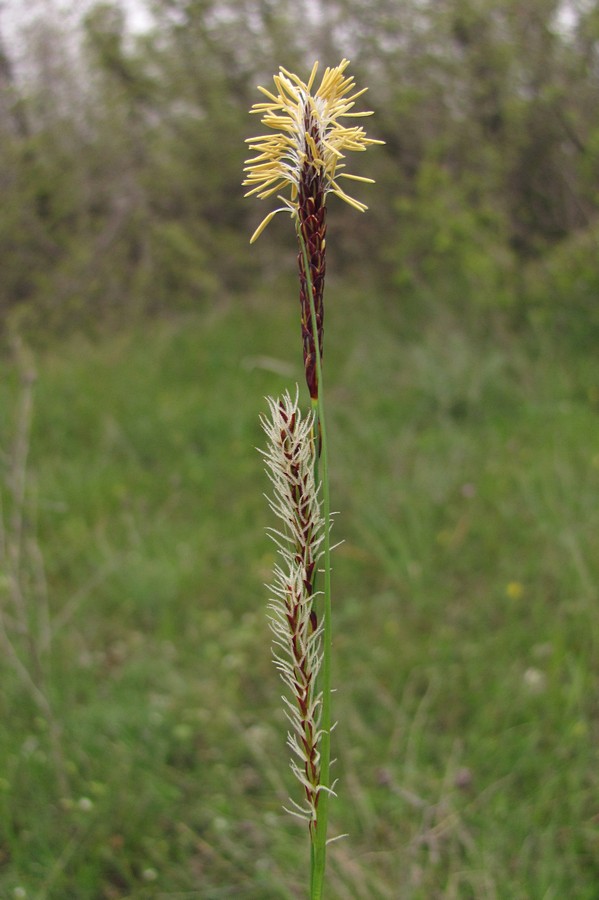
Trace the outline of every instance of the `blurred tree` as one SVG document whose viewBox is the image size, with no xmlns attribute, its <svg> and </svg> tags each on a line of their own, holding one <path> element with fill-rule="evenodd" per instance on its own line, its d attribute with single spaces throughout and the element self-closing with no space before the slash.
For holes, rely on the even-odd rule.
<svg viewBox="0 0 599 900">
<path fill-rule="evenodd" d="M 564 5 L 554 0 L 510 0 L 499 5 L 491 0 L 371 0 L 338 0 L 335 29 L 356 45 L 355 62 L 366 71 L 376 112 L 376 128 L 387 144 L 379 158 L 379 196 L 372 209 L 384 227 L 377 238 L 396 283 L 448 299 L 448 291 L 463 305 L 472 301 L 495 302 L 497 285 L 502 298 L 517 298 L 525 265 L 597 218 L 598 169 L 591 161 L 599 83 L 597 76 L 596 6 L 592 4 L 569 5 L 570 19 L 564 18 Z M 383 199 L 396 198 L 391 219 Z M 483 285 L 477 274 L 486 273 Z"/>
<path fill-rule="evenodd" d="M 4 313 L 17 304 L 35 304 L 41 295 L 53 290 L 52 274 L 67 255 L 71 235 L 76 228 L 80 210 L 77 185 L 81 169 L 78 163 L 80 142 L 77 133 L 77 116 L 79 112 L 74 82 L 60 32 L 49 25 L 42 35 L 38 27 L 32 27 L 27 37 L 32 51 L 23 85 L 14 77 L 12 64 L 4 48 L 2 54 L 2 74 L 0 110 L 0 166 L 2 190 L 2 205 L 0 215 L 0 252 L 3 276 L 0 280 L 0 312 Z"/>
<path fill-rule="evenodd" d="M 554 272 L 565 264 L 562 248 L 582 232 L 595 233 L 599 206 L 597 99 L 599 95 L 599 15 L 596 4 L 547 0 L 298 0 L 293 5 L 271 0 L 147 0 L 155 24 L 142 34 L 131 34 L 118 2 L 99 2 L 85 15 L 78 44 L 62 33 L 56 18 L 37 20 L 24 36 L 26 67 L 17 78 L 8 50 L 0 44 L 0 251 L 3 267 L 0 301 L 3 312 L 18 305 L 47 323 L 198 306 L 249 288 L 278 265 L 271 243 L 294 241 L 283 229 L 271 229 L 268 246 L 249 254 L 246 239 L 264 211 L 242 199 L 241 171 L 246 153 L 244 141 L 258 126 L 247 114 L 259 83 L 267 85 L 280 63 L 305 75 L 317 57 L 325 66 L 349 55 L 358 81 L 371 87 L 363 107 L 377 112 L 369 129 L 387 143 L 368 159 L 365 172 L 378 180 L 366 197 L 371 207 L 367 227 L 353 211 L 332 201 L 330 215 L 340 238 L 330 246 L 342 264 L 334 269 L 401 288 L 403 295 L 485 307 L 515 303 L 527 287 L 526 268 L 557 253 Z"/>
</svg>

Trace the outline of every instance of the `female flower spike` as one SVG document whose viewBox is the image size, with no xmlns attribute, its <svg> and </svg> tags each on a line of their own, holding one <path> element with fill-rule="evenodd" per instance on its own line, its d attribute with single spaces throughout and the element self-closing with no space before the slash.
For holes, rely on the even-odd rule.
<svg viewBox="0 0 599 900">
<path fill-rule="evenodd" d="M 263 200 L 289 187 L 288 195 L 279 197 L 285 205 L 269 213 L 253 234 L 251 242 L 255 241 L 277 212 L 289 210 L 294 218 L 300 239 L 299 269 L 300 273 L 300 294 L 306 378 L 312 401 L 318 397 L 316 346 L 323 352 L 323 302 L 326 236 L 326 197 L 329 192 L 335 194 L 360 211 L 366 210 L 366 206 L 343 191 L 338 182 L 340 178 L 373 183 L 370 179 L 339 172 L 344 168 L 344 151 L 364 151 L 369 145 L 383 143 L 367 137 L 363 127 L 341 125 L 340 119 L 370 116 L 372 112 L 352 112 L 356 100 L 366 89 L 356 91 L 353 78 L 344 74 L 349 62 L 344 58 L 338 66 L 326 69 L 318 89 L 312 93 L 319 65 L 315 63 L 307 83 L 283 68 L 274 77 L 276 94 L 260 86 L 268 101 L 253 105 L 251 112 L 260 114 L 262 123 L 274 132 L 248 139 L 249 147 L 258 154 L 246 162 L 244 185 L 251 188 L 245 196 L 256 195 Z M 313 333 L 306 270 L 309 265 L 316 322 L 317 342 Z"/>
<path fill-rule="evenodd" d="M 311 437 L 315 418 L 311 412 L 304 419 L 298 407 L 298 392 L 294 400 L 286 392 L 280 400 L 268 399 L 270 416 L 260 418 L 268 440 L 268 449 L 263 454 L 272 488 L 269 505 L 281 523 L 279 528 L 269 530 L 278 550 L 279 562 L 275 566 L 269 606 L 271 627 L 274 638 L 274 656 L 275 664 L 292 698 L 284 697 L 285 711 L 291 727 L 286 741 L 292 752 L 291 769 L 303 787 L 304 805 L 292 802 L 291 813 L 307 820 L 313 833 L 317 825 L 320 792 L 329 788 L 320 783 L 320 758 L 322 695 L 316 685 L 322 662 L 322 625 L 318 625 L 315 610 L 314 580 L 317 566 L 322 556 L 327 525 L 323 517 L 319 493 L 314 476 L 314 445 Z"/>
</svg>

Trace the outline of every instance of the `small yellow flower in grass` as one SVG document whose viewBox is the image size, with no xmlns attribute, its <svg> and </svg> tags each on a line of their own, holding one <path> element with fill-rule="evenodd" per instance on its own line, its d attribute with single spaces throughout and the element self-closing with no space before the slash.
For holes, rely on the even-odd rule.
<svg viewBox="0 0 599 900">
<path fill-rule="evenodd" d="M 521 582 L 515 581 L 510 581 L 506 586 L 505 592 L 507 597 L 510 599 L 515 600 L 521 599 L 524 593 L 524 588 Z"/>
<path fill-rule="evenodd" d="M 345 151 L 364 151 L 369 145 L 384 143 L 367 137 L 363 128 L 357 125 L 342 125 L 339 119 L 371 116 L 371 111 L 352 112 L 356 100 L 366 89 L 356 91 L 353 77 L 344 74 L 350 61 L 343 59 L 339 65 L 325 70 L 319 87 L 312 93 L 318 69 L 316 61 L 307 82 L 283 68 L 274 76 L 275 92 L 258 87 L 268 100 L 253 105 L 251 112 L 262 116 L 261 123 L 271 129 L 272 133 L 247 139 L 248 146 L 258 154 L 246 162 L 244 186 L 251 188 L 245 196 L 256 195 L 263 200 L 286 188 L 290 189 L 289 197 L 279 197 L 285 205 L 269 213 L 253 234 L 251 242 L 255 241 L 277 212 L 288 210 L 294 213 L 302 206 L 304 193 L 323 198 L 331 191 L 362 212 L 368 207 L 344 192 L 337 180 L 343 177 L 372 184 L 372 179 L 341 173 Z"/>
</svg>

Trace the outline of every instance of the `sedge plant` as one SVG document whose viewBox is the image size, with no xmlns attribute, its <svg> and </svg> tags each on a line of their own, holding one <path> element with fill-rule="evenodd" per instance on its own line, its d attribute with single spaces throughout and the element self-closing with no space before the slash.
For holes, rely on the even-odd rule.
<svg viewBox="0 0 599 900">
<path fill-rule="evenodd" d="M 301 330 L 305 376 L 310 398 L 310 410 L 302 415 L 298 392 L 268 399 L 268 415 L 261 417 L 268 444 L 264 457 L 272 489 L 269 503 L 280 524 L 270 532 L 278 550 L 268 610 L 274 639 L 274 662 L 289 692 L 283 699 L 290 728 L 287 741 L 292 754 L 291 768 L 302 788 L 302 802 L 291 801 L 289 812 L 307 821 L 311 847 L 310 898 L 316 900 L 323 896 L 326 858 L 329 798 L 335 793 L 331 774 L 331 659 L 332 637 L 331 574 L 331 514 L 323 371 L 324 290 L 326 262 L 326 204 L 328 195 L 333 193 L 361 212 L 368 207 L 342 190 L 340 178 L 369 182 L 373 180 L 344 173 L 345 151 L 362 151 L 380 142 L 369 138 L 360 124 L 342 124 L 341 120 L 370 116 L 371 112 L 354 112 L 355 101 L 367 89 L 356 91 L 353 77 L 345 74 L 350 61 L 343 59 L 338 66 L 325 69 L 319 87 L 314 90 L 319 65 L 315 62 L 307 82 L 283 68 L 274 77 L 274 89 L 258 88 L 267 100 L 254 104 L 252 111 L 270 131 L 247 141 L 255 155 L 246 162 L 244 185 L 261 200 L 276 196 L 282 204 L 267 214 L 250 239 L 253 243 L 279 211 L 290 213 L 297 234 Z"/>
</svg>

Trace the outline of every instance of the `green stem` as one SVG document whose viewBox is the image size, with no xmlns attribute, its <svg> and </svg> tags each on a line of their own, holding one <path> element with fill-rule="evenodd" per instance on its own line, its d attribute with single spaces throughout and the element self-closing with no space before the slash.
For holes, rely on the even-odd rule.
<svg viewBox="0 0 599 900">
<path fill-rule="evenodd" d="M 319 427 L 321 438 L 321 455 L 315 454 L 315 480 L 317 485 L 320 474 L 322 489 L 323 516 L 325 523 L 324 546 L 324 586 L 323 631 L 322 642 L 323 658 L 319 684 L 322 694 L 322 703 L 320 751 L 320 782 L 324 789 L 319 794 L 316 830 L 312 837 L 311 858 L 311 900 L 320 900 L 323 896 L 326 856 L 330 778 L 331 685 L 332 625 L 331 592 L 330 499 L 327 432 L 326 428 L 322 366 L 312 282 L 307 248 L 299 227 L 297 232 L 303 258 L 307 292 L 309 298 L 316 364 L 318 395 L 312 402 L 315 419 L 314 428 L 314 439 L 316 444 Z"/>
</svg>

